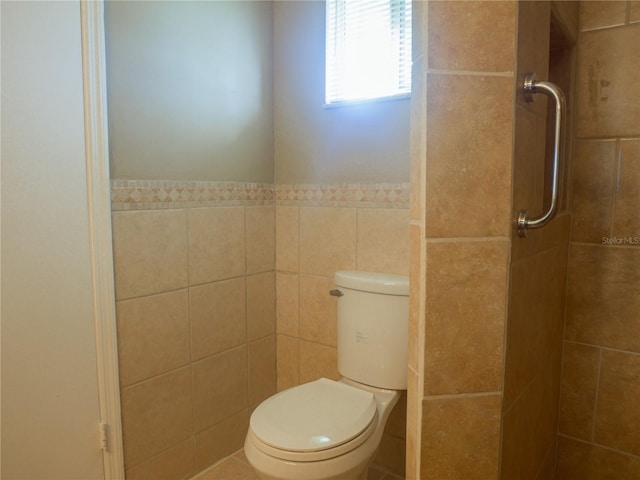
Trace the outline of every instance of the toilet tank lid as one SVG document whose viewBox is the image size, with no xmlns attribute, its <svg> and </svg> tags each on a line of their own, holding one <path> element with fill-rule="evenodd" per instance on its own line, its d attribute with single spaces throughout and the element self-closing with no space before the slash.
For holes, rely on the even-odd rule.
<svg viewBox="0 0 640 480">
<path fill-rule="evenodd" d="M 384 273 L 379 273 L 360 271 L 336 271 L 334 277 L 334 281 L 337 286 L 367 292 L 394 295 L 409 295 L 409 276 Z"/>
</svg>

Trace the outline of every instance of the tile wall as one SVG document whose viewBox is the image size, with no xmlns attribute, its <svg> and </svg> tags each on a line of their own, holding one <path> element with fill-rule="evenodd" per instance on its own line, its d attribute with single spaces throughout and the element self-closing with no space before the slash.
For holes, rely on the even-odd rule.
<svg viewBox="0 0 640 480">
<path fill-rule="evenodd" d="M 336 300 L 328 295 L 336 269 L 352 269 L 408 274 L 408 184 L 342 185 L 270 185 L 214 182 L 112 181 L 114 247 L 122 406 L 127 478 L 152 478 L 160 472 L 172 478 L 187 478 L 242 447 L 251 410 L 265 398 L 280 390 L 321 377 L 340 378 L 336 366 Z M 383 470 L 404 475 L 406 399 L 393 409 L 376 462 Z"/>
<path fill-rule="evenodd" d="M 334 287 L 333 275 L 336 270 L 358 270 L 408 275 L 409 269 L 409 218 L 408 205 L 409 189 L 407 184 L 383 184 L 369 186 L 347 185 L 334 186 L 298 185 L 277 185 L 276 190 L 276 263 L 277 315 L 277 373 L 278 391 L 322 377 L 338 379 L 336 341 L 336 300 L 327 293 Z M 406 398 L 403 398 L 395 408 L 388 422 L 375 463 L 396 474 L 404 475 L 405 460 Z"/>
<path fill-rule="evenodd" d="M 187 478 L 242 447 L 251 409 L 276 391 L 275 280 L 275 211 L 272 186 L 249 184 L 214 184 L 210 182 L 141 182 L 116 180 L 112 184 L 114 253 L 122 413 L 126 475 L 128 479 Z"/>
<path fill-rule="evenodd" d="M 553 477 L 555 458 L 565 301 L 570 218 L 564 202 L 556 219 L 544 228 L 528 231 L 526 240 L 513 235 L 511 250 L 509 309 L 507 326 L 502 426 L 501 479 L 527 478 L 545 480 Z M 573 122 L 573 76 L 575 69 L 575 42 L 577 37 L 578 7 L 577 2 L 520 2 L 518 17 L 518 80 L 528 72 L 536 72 L 541 79 L 548 79 L 559 86 L 567 99 L 567 129 L 570 133 Z M 551 159 L 555 108 L 543 95 L 536 95 L 534 103 L 527 103 L 519 93 L 516 99 L 513 208 L 514 215 L 525 207 L 532 216 L 542 213 L 549 201 L 551 180 L 545 160 Z M 561 177 L 565 180 L 559 191 L 568 195 L 567 181 L 570 173 L 572 144 L 570 135 L 565 143 Z"/>
<path fill-rule="evenodd" d="M 568 267 L 569 272 L 557 459 L 557 479 L 589 479 L 604 478 L 631 479 L 640 477 L 640 408 L 637 400 L 640 396 L 640 219 L 640 105 L 638 93 L 640 89 L 640 59 L 636 50 L 640 42 L 640 1 L 581 2 L 576 91 L 576 137 L 573 182 L 573 223 Z"/>
<path fill-rule="evenodd" d="M 570 217 L 564 212 L 545 230 L 531 232 L 527 241 L 517 238 L 512 220 L 520 209 L 527 208 L 534 215 L 542 211 L 545 198 L 545 140 L 547 103 L 544 97 L 527 105 L 518 88 L 527 72 L 537 72 L 540 79 L 548 78 L 552 12 L 565 30 L 577 35 L 577 3 L 571 2 L 461 2 L 433 1 L 419 4 L 415 20 L 422 26 L 413 42 L 419 54 L 414 61 L 414 84 L 419 86 L 413 97 L 411 224 L 412 278 L 421 278 L 411 306 L 412 341 L 409 368 L 411 383 L 408 400 L 407 479 L 547 479 L 553 477 L 567 254 Z M 553 80 L 571 84 L 570 71 Z"/>
<path fill-rule="evenodd" d="M 408 414 L 408 446 L 407 479 L 490 479 L 498 476 L 508 267 L 510 248 L 513 108 L 517 2 L 434 2 L 418 3 L 415 19 L 421 27 L 415 39 L 413 112 L 411 238 L 413 277 L 421 279 L 411 307 L 411 331 L 415 340 L 411 344 Z"/>
</svg>

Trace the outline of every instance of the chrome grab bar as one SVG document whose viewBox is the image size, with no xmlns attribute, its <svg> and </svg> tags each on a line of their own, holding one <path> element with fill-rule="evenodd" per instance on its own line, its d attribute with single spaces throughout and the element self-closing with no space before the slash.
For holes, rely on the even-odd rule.
<svg viewBox="0 0 640 480">
<path fill-rule="evenodd" d="M 524 96 L 526 101 L 530 102 L 534 101 L 534 93 L 544 93 L 554 98 L 556 104 L 554 134 L 554 144 L 551 201 L 548 210 L 537 218 L 530 218 L 527 210 L 520 210 L 517 221 L 517 232 L 519 236 L 525 238 L 528 229 L 540 228 L 548 224 L 556 215 L 558 206 L 559 176 L 560 163 L 562 156 L 564 147 L 565 117 L 565 96 L 559 87 L 551 82 L 543 81 L 538 81 L 535 74 L 531 73 L 526 75 L 524 81 Z"/>
</svg>

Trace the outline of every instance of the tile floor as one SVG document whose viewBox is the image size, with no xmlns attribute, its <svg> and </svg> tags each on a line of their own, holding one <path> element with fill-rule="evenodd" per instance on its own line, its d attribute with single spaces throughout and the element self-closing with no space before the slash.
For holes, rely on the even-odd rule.
<svg viewBox="0 0 640 480">
<path fill-rule="evenodd" d="M 213 466 L 194 477 L 192 480 L 258 480 L 260 479 L 249 464 L 243 450 L 241 450 L 219 462 Z M 383 470 L 372 467 L 369 472 L 368 480 L 403 480 L 402 478 L 391 474 Z"/>
</svg>

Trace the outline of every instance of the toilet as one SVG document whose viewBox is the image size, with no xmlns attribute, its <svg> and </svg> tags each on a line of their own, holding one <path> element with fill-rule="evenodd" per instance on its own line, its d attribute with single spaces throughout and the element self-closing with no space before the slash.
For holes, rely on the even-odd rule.
<svg viewBox="0 0 640 480">
<path fill-rule="evenodd" d="M 328 293 L 337 297 L 337 335 L 338 369 L 343 378 L 337 381 L 324 378 L 285 390 L 263 401 L 253 412 L 245 442 L 245 454 L 260 477 L 265 480 L 366 480 L 369 465 L 378 449 L 386 422 L 401 393 L 407 386 L 408 304 L 409 284 L 407 276 L 357 271 L 337 271 L 334 276 L 336 288 Z"/>
</svg>

